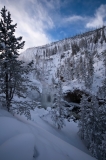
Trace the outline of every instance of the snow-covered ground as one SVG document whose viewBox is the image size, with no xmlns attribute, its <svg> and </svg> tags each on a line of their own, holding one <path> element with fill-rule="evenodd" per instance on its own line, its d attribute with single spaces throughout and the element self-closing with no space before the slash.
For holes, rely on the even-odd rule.
<svg viewBox="0 0 106 160">
<path fill-rule="evenodd" d="M 9 113 L 6 111 L 2 109 L 0 109 L 0 160 L 35 160 L 33 159 L 40 160 L 94 160 L 96 159 L 90 156 L 88 151 L 81 140 L 80 139 L 78 135 L 78 130 L 77 123 L 71 122 L 67 122 L 66 120 L 66 126 L 61 130 L 56 129 L 51 120 L 49 112 L 43 109 L 37 109 L 36 107 L 35 111 L 31 111 L 32 120 L 28 120 L 23 116 L 17 115 L 13 116 Z"/>
</svg>

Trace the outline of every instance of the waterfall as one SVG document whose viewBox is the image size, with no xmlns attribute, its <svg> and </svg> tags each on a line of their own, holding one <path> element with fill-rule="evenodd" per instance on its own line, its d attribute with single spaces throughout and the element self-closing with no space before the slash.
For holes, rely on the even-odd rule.
<svg viewBox="0 0 106 160">
<path fill-rule="evenodd" d="M 52 107 L 54 100 L 54 95 L 56 91 L 56 89 L 48 85 L 49 86 L 44 86 L 42 89 L 42 93 L 41 100 L 42 108 L 43 106 L 46 110 L 47 107 Z"/>
</svg>

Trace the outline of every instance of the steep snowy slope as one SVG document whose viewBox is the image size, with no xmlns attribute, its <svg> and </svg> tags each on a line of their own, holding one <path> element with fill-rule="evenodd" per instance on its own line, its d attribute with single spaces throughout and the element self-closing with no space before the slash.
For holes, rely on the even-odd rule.
<svg viewBox="0 0 106 160">
<path fill-rule="evenodd" d="M 32 61 L 33 59 L 35 71 L 33 74 L 35 79 L 37 79 L 41 81 L 44 85 L 46 84 L 47 86 L 52 84 L 54 79 L 56 80 L 59 76 L 63 83 L 63 87 L 65 91 L 66 90 L 68 85 L 68 89 L 79 88 L 83 90 L 86 88 L 86 89 L 91 90 L 91 84 L 92 86 L 92 91 L 94 92 L 98 90 L 98 86 L 100 86 L 102 81 L 103 80 L 105 75 L 104 64 L 104 60 L 106 49 L 106 27 L 104 27 L 99 29 L 82 34 L 69 38 L 49 44 L 43 46 L 30 48 L 28 49 L 24 52 L 20 54 L 20 59 L 28 63 Z"/>
<path fill-rule="evenodd" d="M 18 115 L 16 115 L 17 119 L 15 118 L 10 114 L 6 111 L 2 110 L 0 110 L 0 160 L 35 160 L 33 159 L 42 160 L 60 160 L 58 159 L 65 160 L 82 160 L 80 159 L 89 160 L 96 160 L 96 159 L 85 153 L 86 149 L 87 148 L 82 147 L 82 143 L 83 142 L 79 141 L 76 143 L 76 147 L 72 145 L 71 146 L 71 142 L 70 140 L 70 144 L 63 139 L 62 138 L 62 132 L 56 131 L 53 126 L 51 126 L 43 121 L 39 116 L 39 112 L 35 110 L 36 111 L 31 114 L 33 114 L 34 122 L 26 120 L 25 118 Z M 70 123 L 67 127 L 65 131 L 68 131 L 70 127 L 71 127 L 73 131 L 69 134 L 73 137 L 73 141 L 75 141 L 77 134 L 75 129 L 76 127 L 74 123 Z M 78 149 L 77 145 L 81 146 L 81 149 Z M 64 133 L 64 137 L 67 136 L 65 132 Z M 40 115 L 41 113 L 43 111 L 40 111 Z M 73 134 L 74 131 L 74 136 Z"/>
</svg>

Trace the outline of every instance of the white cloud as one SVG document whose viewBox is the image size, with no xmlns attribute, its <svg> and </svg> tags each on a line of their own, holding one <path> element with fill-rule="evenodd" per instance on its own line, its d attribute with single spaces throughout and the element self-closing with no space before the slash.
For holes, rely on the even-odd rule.
<svg viewBox="0 0 106 160">
<path fill-rule="evenodd" d="M 70 22 L 70 23 L 82 20 L 86 19 L 81 16 L 75 15 L 74 15 L 66 18 L 64 18 L 64 22 Z"/>
<path fill-rule="evenodd" d="M 16 36 L 23 36 L 23 40 L 27 41 L 26 42 L 25 45 L 25 49 L 29 47 L 37 46 L 45 44 L 50 42 L 51 40 L 49 36 L 47 35 L 45 30 L 50 29 L 54 27 L 54 24 L 51 18 L 48 13 L 44 8 L 40 2 L 36 0 L 17 0 L 19 1 L 11 0 L 12 1 L 6 0 L 4 0 L 0 2 L 0 11 L 4 4 L 9 12 L 10 10 L 12 21 L 13 19 L 13 23 L 17 23 Z"/>
<path fill-rule="evenodd" d="M 68 1 L 64 0 L 63 1 L 59 0 L 56 1 L 52 0 L 0 0 L 0 10 L 5 5 L 8 11 L 10 11 L 13 22 L 13 23 L 17 23 L 16 36 L 23 36 L 23 40 L 25 40 L 26 41 L 24 49 L 31 47 L 42 45 L 49 43 L 54 40 L 47 34 L 47 31 L 49 31 L 52 29 L 56 30 L 56 29 L 60 27 L 60 28 L 65 26 L 66 27 L 73 23 L 78 25 L 82 23 L 83 26 L 87 28 L 98 27 L 103 26 L 103 24 L 106 25 L 106 5 L 101 5 L 96 11 L 94 15 L 94 17 L 83 16 L 77 15 L 71 15 L 67 17 L 64 17 L 61 13 L 61 7 L 64 7 L 68 5 L 72 0 Z"/>
<path fill-rule="evenodd" d="M 104 25 L 106 25 L 106 5 L 101 5 L 96 11 L 96 12 L 93 18 L 90 18 L 87 24 L 86 23 L 86 28 L 93 28 L 100 27 Z"/>
<path fill-rule="evenodd" d="M 49 0 L 41 0 L 44 4 L 45 2 L 46 7 L 52 10 L 55 10 L 60 8 L 62 2 L 60 1 L 62 0 L 55 0 L 57 1 L 51 0 L 47 1 Z"/>
</svg>

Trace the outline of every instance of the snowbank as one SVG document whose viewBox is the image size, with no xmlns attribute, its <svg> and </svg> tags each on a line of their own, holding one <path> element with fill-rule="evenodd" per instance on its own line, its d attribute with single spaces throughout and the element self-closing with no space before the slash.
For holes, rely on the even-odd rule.
<svg viewBox="0 0 106 160">
<path fill-rule="evenodd" d="M 74 141 L 76 137 L 76 133 L 74 132 L 70 132 L 70 131 L 69 127 L 72 127 L 72 130 L 76 131 L 75 130 L 74 122 L 71 126 L 70 125 L 66 127 L 66 132 L 65 129 L 59 133 L 59 130 L 58 130 L 52 125 L 47 122 L 46 122 L 41 118 L 39 116 L 44 115 L 40 113 L 44 110 L 38 111 L 36 110 L 30 114 L 34 115 L 33 116 L 33 121 L 28 120 L 23 116 L 15 115 L 15 117 L 14 117 L 6 111 L 0 110 L 0 160 L 35 160 L 33 159 L 42 160 L 83 160 L 81 159 L 88 160 L 94 160 L 96 159 L 92 157 L 84 152 L 80 150 L 80 144 L 82 145 L 80 141 L 78 143 L 78 147 L 76 141 L 76 146 L 71 144 L 72 139 Z M 66 142 L 66 137 L 69 133 L 73 137 L 71 138 L 69 144 L 67 140 Z M 46 111 L 44 116 L 48 115 Z"/>
</svg>

